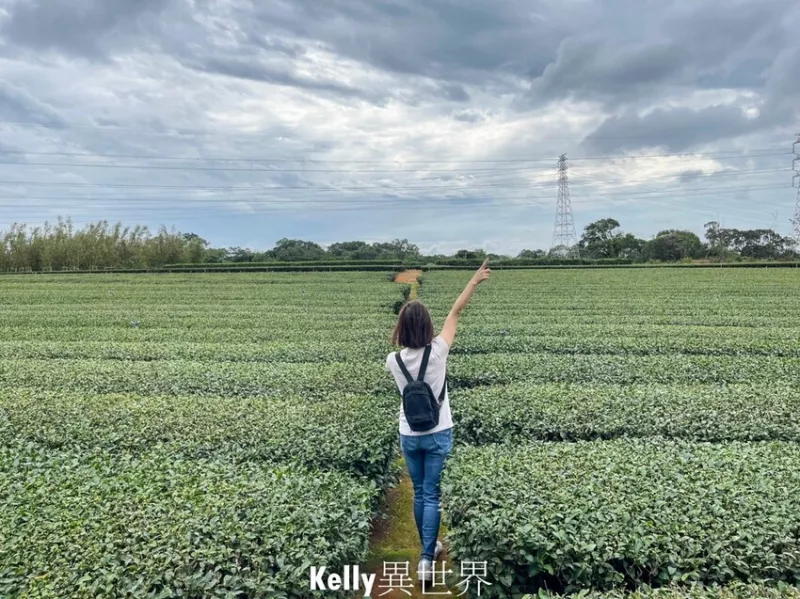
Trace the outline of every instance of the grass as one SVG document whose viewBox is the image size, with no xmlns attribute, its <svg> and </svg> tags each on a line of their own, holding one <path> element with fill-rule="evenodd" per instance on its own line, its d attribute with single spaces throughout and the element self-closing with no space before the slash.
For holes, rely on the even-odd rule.
<svg viewBox="0 0 800 599">
<path fill-rule="evenodd" d="M 420 585 L 416 583 L 416 570 L 421 550 L 420 541 L 413 515 L 413 503 L 414 495 L 413 488 L 402 457 L 398 457 L 396 466 L 404 470 L 398 484 L 387 493 L 381 512 L 376 520 L 370 544 L 370 552 L 365 569 L 376 574 L 376 586 L 373 592 L 373 597 L 383 596 L 390 599 L 403 597 L 415 599 L 430 596 L 434 592 L 441 592 L 441 587 L 430 589 L 424 594 Z M 414 588 L 407 589 L 411 594 L 397 590 L 381 595 L 386 589 L 386 579 L 383 575 L 383 565 L 389 562 L 409 563 L 409 575 L 415 583 Z M 448 560 L 446 548 L 437 563 Z M 442 539 L 446 531 L 443 524 L 438 538 Z M 385 586 L 381 589 L 376 588 L 381 584 Z M 447 564 L 451 569 L 453 564 Z"/>
</svg>

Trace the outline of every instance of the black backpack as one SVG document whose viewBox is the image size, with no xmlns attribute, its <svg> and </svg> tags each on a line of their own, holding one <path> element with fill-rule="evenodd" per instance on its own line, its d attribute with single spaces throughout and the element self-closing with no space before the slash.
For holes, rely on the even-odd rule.
<svg viewBox="0 0 800 599">
<path fill-rule="evenodd" d="M 408 383 L 402 391 L 402 406 L 406 419 L 411 430 L 417 432 L 423 432 L 433 429 L 438 425 L 440 408 L 445 395 L 446 385 L 446 379 L 438 399 L 437 399 L 431 387 L 423 380 L 427 367 L 431 351 L 431 345 L 427 345 L 425 348 L 417 380 L 414 380 L 402 361 L 399 352 L 395 353 L 396 360 Z"/>
</svg>

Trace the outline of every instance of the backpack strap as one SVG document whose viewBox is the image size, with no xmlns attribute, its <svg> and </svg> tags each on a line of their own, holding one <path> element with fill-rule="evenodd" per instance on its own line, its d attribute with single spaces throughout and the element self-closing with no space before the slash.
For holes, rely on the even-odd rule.
<svg viewBox="0 0 800 599">
<path fill-rule="evenodd" d="M 410 374 L 402 360 L 400 356 L 400 352 L 395 352 L 396 360 L 398 364 L 408 383 L 410 383 L 414 381 L 413 377 Z"/>
<path fill-rule="evenodd" d="M 439 395 L 438 400 L 439 404 L 441 404 L 442 403 L 444 399 L 447 386 L 447 378 L 445 375 L 445 380 L 441 391 Z"/>
<path fill-rule="evenodd" d="M 423 355 L 421 364 L 419 370 L 417 381 L 422 381 L 424 378 L 428 364 L 430 355 L 431 353 L 432 347 L 429 343 L 425 348 Z"/>
</svg>

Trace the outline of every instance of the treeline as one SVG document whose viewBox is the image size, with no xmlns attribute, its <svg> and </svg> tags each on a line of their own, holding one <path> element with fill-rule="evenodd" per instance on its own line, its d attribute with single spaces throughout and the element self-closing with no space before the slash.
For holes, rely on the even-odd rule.
<svg viewBox="0 0 800 599">
<path fill-rule="evenodd" d="M 206 260 L 207 243 L 196 235 L 182 234 L 162 227 L 154 234 L 145 226 L 126 227 L 119 223 L 112 225 L 105 221 L 91 224 L 77 230 L 70 219 L 38 227 L 29 227 L 23 224 L 15 224 L 10 229 L 0 232 L 2 247 L 0 254 L 0 270 L 27 271 L 91 270 L 107 268 L 132 269 L 155 268 L 174 262 L 201 263 Z"/>
<path fill-rule="evenodd" d="M 473 263 L 488 257 L 497 265 L 518 266 L 580 264 L 631 264 L 653 262 L 667 263 L 702 259 L 726 262 L 752 260 L 795 260 L 800 258 L 794 240 L 767 229 L 743 230 L 722 228 L 716 221 L 705 224 L 705 242 L 690 231 L 664 230 L 647 241 L 623 232 L 618 221 L 607 217 L 585 227 L 578 243 L 572 248 L 523 250 L 515 256 L 486 253 L 480 249 L 462 249 L 451 255 L 423 255 L 417 246 L 405 239 L 371 244 L 361 241 L 335 243 L 325 248 L 315 242 L 283 238 L 271 250 L 257 251 L 239 247 L 212 248 L 208 241 L 193 233 L 183 233 L 162 227 L 154 233 L 144 226 L 128 227 L 103 221 L 77 229 L 69 219 L 38 227 L 17 224 L 1 232 L 0 271 L 51 271 L 125 269 L 151 269 L 203 265 L 210 269 L 230 266 L 253 267 L 291 263 L 296 268 L 319 266 L 342 267 L 367 263 L 371 266 L 424 265 L 456 266 Z"/>
<path fill-rule="evenodd" d="M 798 258 L 796 242 L 790 237 L 785 237 L 770 229 L 759 229 L 745 230 L 723 227 L 716 221 L 705 223 L 705 242 L 691 231 L 673 229 L 660 231 L 650 240 L 641 239 L 622 231 L 619 222 L 611 217 L 597 221 L 586 226 L 578 243 L 571 251 L 583 258 L 600 259 L 629 258 L 633 263 L 656 262 L 673 262 L 706 259 L 727 262 L 747 260 L 792 260 Z M 519 254 L 528 257 L 536 256 L 536 251 Z"/>
</svg>

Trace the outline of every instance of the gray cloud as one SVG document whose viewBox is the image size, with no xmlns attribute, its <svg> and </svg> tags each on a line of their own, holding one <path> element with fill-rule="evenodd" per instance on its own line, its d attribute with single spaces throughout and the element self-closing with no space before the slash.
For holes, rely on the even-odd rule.
<svg viewBox="0 0 800 599">
<path fill-rule="evenodd" d="M 568 38 L 560 46 L 556 60 L 546 67 L 542 75 L 534 80 L 528 98 L 535 104 L 542 104 L 560 98 L 571 97 L 582 100 L 607 101 L 611 99 L 622 102 L 653 93 L 656 85 L 674 81 L 679 78 L 689 51 L 673 43 L 651 43 L 639 42 L 614 45 L 603 39 L 586 37 L 581 39 Z"/>
<path fill-rule="evenodd" d="M 658 109 L 644 116 L 639 116 L 634 112 L 628 112 L 608 119 L 586 139 L 586 145 L 591 151 L 606 153 L 615 151 L 651 147 L 662 147 L 672 152 L 679 152 L 698 145 L 739 136 L 752 132 L 759 127 L 761 120 L 748 118 L 739 107 L 730 105 L 717 105 L 698 110 L 681 108 L 670 110 Z"/>
<path fill-rule="evenodd" d="M 453 118 L 457 120 L 462 122 L 473 123 L 478 123 L 483 121 L 487 118 L 483 113 L 477 110 L 473 109 L 465 109 L 457 112 L 453 114 Z"/>
<path fill-rule="evenodd" d="M 313 79 L 296 75 L 281 68 L 276 68 L 258 63 L 251 59 L 225 58 L 217 58 L 209 55 L 202 60 L 185 62 L 186 66 L 197 70 L 256 81 L 301 88 L 318 91 L 331 92 L 346 97 L 368 97 L 367 93 L 349 86 L 329 81 Z"/>
<path fill-rule="evenodd" d="M 733 88 L 763 84 L 763 71 L 770 65 L 781 48 L 797 42 L 785 22 L 785 14 L 795 5 L 787 0 L 771 0 L 763 2 L 703 2 L 686 9 L 680 3 L 638 4 L 634 6 L 625 1 L 615 2 L 629 7 L 628 31 L 619 31 L 617 26 L 599 24 L 576 36 L 567 37 L 560 43 L 556 57 L 533 82 L 526 100 L 534 105 L 564 98 L 603 102 L 612 108 L 655 98 L 665 93 L 673 93 L 676 87 L 701 89 L 718 87 Z"/>
<path fill-rule="evenodd" d="M 31 121 L 51 127 L 61 127 L 65 125 L 65 121 L 54 107 L 32 95 L 28 90 L 0 80 L 0 118 L 11 121 Z"/>
<path fill-rule="evenodd" d="M 159 13 L 171 0 L 19 0 L 12 5 L 9 18 L 1 25 L 0 32 L 12 43 L 35 49 L 61 50 L 70 53 L 101 58 L 104 54 L 103 48 L 111 37 L 114 44 L 120 44 L 131 33 L 141 31 L 146 22 L 145 16 Z"/>
<path fill-rule="evenodd" d="M 558 40 L 575 27 L 569 16 L 570 7 L 539 0 L 527 3 L 506 3 L 500 6 L 491 0 L 466 0 L 462 2 L 423 0 L 391 1 L 343 0 L 333 3 L 302 0 L 273 2 L 256 10 L 257 21 L 252 22 L 252 27 L 277 29 L 287 35 L 316 40 L 343 56 L 389 71 L 465 83 L 483 82 L 505 73 L 523 76 L 540 71 L 554 54 Z"/>
<path fill-rule="evenodd" d="M 698 177 L 703 175 L 704 173 L 701 169 L 689 169 L 682 172 L 678 175 L 678 180 L 682 183 L 691 182 Z"/>
</svg>

